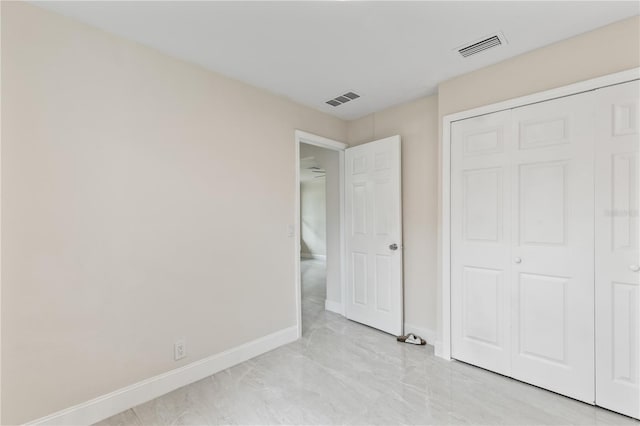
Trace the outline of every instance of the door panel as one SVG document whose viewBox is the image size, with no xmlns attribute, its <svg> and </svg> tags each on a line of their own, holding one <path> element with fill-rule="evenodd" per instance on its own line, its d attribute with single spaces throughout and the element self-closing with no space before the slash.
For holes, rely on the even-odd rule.
<svg viewBox="0 0 640 426">
<path fill-rule="evenodd" d="M 612 311 L 613 335 L 612 337 L 614 350 L 612 364 L 612 378 L 615 382 L 632 385 L 637 385 L 638 381 L 637 376 L 637 344 L 634 338 L 637 333 L 638 309 L 638 286 L 631 284 L 612 282 Z"/>
<path fill-rule="evenodd" d="M 392 272 L 391 257 L 387 256 L 375 255 L 376 262 L 375 267 L 376 277 L 375 275 L 376 293 L 376 307 L 378 311 L 386 312 L 390 312 L 392 308 L 391 304 L 392 300 L 391 290 L 393 286 L 391 272 Z"/>
<path fill-rule="evenodd" d="M 519 245 L 566 245 L 567 193 L 567 161 L 555 162 L 531 163 L 519 166 L 518 191 L 520 195 L 518 208 L 519 212 Z"/>
<path fill-rule="evenodd" d="M 367 257 L 366 253 L 352 252 L 352 285 L 353 303 L 366 306 L 368 302 L 367 281 Z"/>
<path fill-rule="evenodd" d="M 504 279 L 503 272 L 486 268 L 464 267 L 463 278 L 462 305 L 464 312 L 462 331 L 465 339 L 478 341 L 500 349 L 500 309 L 502 304 Z"/>
<path fill-rule="evenodd" d="M 367 222 L 367 203 L 366 184 L 362 182 L 354 183 L 351 188 L 352 200 L 351 228 L 354 235 L 366 236 Z"/>
<path fill-rule="evenodd" d="M 640 263 L 638 247 L 638 220 L 639 176 L 638 172 L 639 128 L 640 118 L 638 104 L 639 83 L 636 81 L 596 90 L 597 101 L 596 182 L 595 210 L 596 214 L 596 261 L 595 265 L 596 301 L 596 404 L 640 419 L 640 298 L 640 278 L 636 268 Z"/>
<path fill-rule="evenodd" d="M 345 207 L 347 220 L 346 233 L 346 241 L 348 257 L 347 270 L 348 283 L 347 287 L 346 310 L 347 318 L 373 327 L 395 335 L 402 334 L 403 303 L 402 280 L 401 176 L 400 153 L 400 136 L 396 136 L 346 149 L 345 174 Z M 391 249 L 394 243 L 398 249 Z"/>
<path fill-rule="evenodd" d="M 513 377 L 590 403 L 594 402 L 593 370 L 594 320 L 594 277 L 592 268 L 594 244 L 593 225 L 593 189 L 594 95 L 590 92 L 513 109 L 512 116 L 515 145 L 511 156 L 513 209 L 512 214 L 512 268 L 511 272 L 512 296 L 511 357 Z"/>
<path fill-rule="evenodd" d="M 374 231 L 376 236 L 381 237 L 390 237 L 390 234 L 393 232 L 392 213 L 389 208 L 394 203 L 392 182 L 387 179 L 379 181 L 377 180 L 373 182 L 373 191 L 375 195 L 374 200 Z"/>
<path fill-rule="evenodd" d="M 519 303 L 519 353 L 528 357 L 567 366 L 568 362 L 566 357 L 568 338 L 568 330 L 567 289 L 569 281 L 566 277 L 521 273 L 518 282 L 520 298 Z"/>
<path fill-rule="evenodd" d="M 505 179 L 510 173 L 508 160 L 511 147 L 507 143 L 511 140 L 510 111 L 505 111 L 452 123 L 452 189 L 451 230 L 452 356 L 457 359 L 505 374 L 510 374 L 510 336 L 509 332 L 510 300 L 510 290 L 508 282 L 510 263 L 510 227 L 504 222 L 510 218 L 510 190 Z"/>
<path fill-rule="evenodd" d="M 554 146 L 571 143 L 568 135 L 569 121 L 566 113 L 561 113 L 560 116 L 545 117 L 542 119 L 526 119 L 519 122 L 519 132 L 518 147 L 520 150 Z"/>
<path fill-rule="evenodd" d="M 612 196 L 611 212 L 618 212 L 623 214 L 616 214 L 612 224 L 612 246 L 614 250 L 633 250 L 637 248 L 637 241 L 638 235 L 636 231 L 637 221 L 632 214 L 625 214 L 625 212 L 632 212 L 637 206 L 637 180 L 638 152 L 625 152 L 611 155 L 612 167 L 612 184 L 610 189 Z"/>
<path fill-rule="evenodd" d="M 503 174 L 500 168 L 494 169 L 468 170 L 463 172 L 463 203 L 465 207 L 465 212 L 463 222 L 463 235 L 465 240 L 488 241 L 497 242 L 501 239 L 503 216 L 502 218 L 503 202 L 503 195 L 502 184 Z"/>
</svg>

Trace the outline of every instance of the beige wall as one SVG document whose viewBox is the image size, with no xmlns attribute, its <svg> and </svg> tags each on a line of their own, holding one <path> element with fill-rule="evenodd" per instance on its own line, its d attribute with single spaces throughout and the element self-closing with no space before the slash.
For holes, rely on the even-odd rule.
<svg viewBox="0 0 640 426">
<path fill-rule="evenodd" d="M 637 67 L 640 62 L 640 17 L 636 16 L 527 53 L 488 67 L 445 81 L 439 85 L 438 107 L 440 116 L 529 94 L 567 85 L 576 82 Z"/>
<path fill-rule="evenodd" d="M 636 16 L 530 52 L 491 66 L 452 79 L 440 84 L 438 97 L 439 127 L 444 115 L 530 94 L 613 73 L 626 70 L 640 66 L 640 17 Z M 438 285 L 438 323 L 441 315 L 441 285 Z M 440 204 L 443 197 L 440 190 L 437 195 Z M 438 223 L 442 223 L 439 212 Z"/>
<path fill-rule="evenodd" d="M 402 142 L 402 180 L 404 271 L 405 323 L 432 331 L 436 331 L 436 287 L 435 282 L 437 271 L 437 171 L 438 160 L 437 153 L 438 142 L 437 133 L 437 96 L 431 96 L 369 115 L 349 123 L 348 132 L 348 144 L 354 145 L 399 134 Z"/>
<path fill-rule="evenodd" d="M 276 331 L 295 325 L 293 238 L 287 237 L 287 226 L 294 223 L 295 128 L 345 141 L 346 123 L 294 103 L 21 2 L 2 2 L 2 424 L 13 424 L 31 420 Z M 179 363 L 172 360 L 173 342 L 181 336 L 186 338 L 189 356 Z"/>
</svg>

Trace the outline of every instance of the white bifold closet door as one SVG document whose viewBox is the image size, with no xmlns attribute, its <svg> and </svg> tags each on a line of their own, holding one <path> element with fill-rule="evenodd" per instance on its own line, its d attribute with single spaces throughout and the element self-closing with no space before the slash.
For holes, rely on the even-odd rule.
<svg viewBox="0 0 640 426">
<path fill-rule="evenodd" d="M 452 124 L 451 251 L 452 357 L 591 403 L 595 400 L 594 379 L 594 287 L 593 262 L 594 202 L 593 179 L 594 107 L 592 93 L 586 93 L 469 119 Z"/>
<path fill-rule="evenodd" d="M 451 301 L 452 357 L 506 375 L 511 375 L 510 349 L 511 345 L 511 286 L 509 282 L 511 259 L 511 227 L 508 223 L 511 216 L 511 153 L 513 149 L 511 139 L 511 111 L 503 111 L 453 123 L 451 153 L 452 160 L 451 183 Z"/>
<path fill-rule="evenodd" d="M 595 114 L 593 93 L 585 93 L 514 109 L 512 115 L 514 137 L 513 142 L 511 181 L 512 199 L 511 229 L 512 241 L 511 285 L 512 289 L 511 343 L 512 377 L 591 403 L 595 401 L 594 376 L 594 273 L 593 267 L 594 245 L 594 122 Z"/>
<path fill-rule="evenodd" d="M 640 266 L 638 214 L 640 193 L 638 162 L 640 115 L 639 102 L 640 84 L 636 81 L 597 90 L 598 120 L 596 151 L 596 196 L 595 200 L 596 224 L 596 260 L 595 264 L 596 302 L 596 404 L 640 419 L 640 350 Z"/>
</svg>

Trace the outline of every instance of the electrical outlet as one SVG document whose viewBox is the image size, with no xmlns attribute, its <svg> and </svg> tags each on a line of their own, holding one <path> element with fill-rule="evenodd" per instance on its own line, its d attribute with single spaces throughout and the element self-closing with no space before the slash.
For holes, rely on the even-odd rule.
<svg viewBox="0 0 640 426">
<path fill-rule="evenodd" d="M 174 360 L 176 361 L 186 357 L 187 353 L 186 347 L 186 343 L 185 339 L 179 339 L 181 340 L 177 340 L 174 344 Z"/>
</svg>

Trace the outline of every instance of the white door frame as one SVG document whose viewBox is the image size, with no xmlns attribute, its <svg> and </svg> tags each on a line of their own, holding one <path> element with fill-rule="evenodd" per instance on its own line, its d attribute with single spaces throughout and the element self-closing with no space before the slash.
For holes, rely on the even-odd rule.
<svg viewBox="0 0 640 426">
<path fill-rule="evenodd" d="M 295 148 L 295 198 L 294 215 L 295 221 L 293 237 L 295 238 L 294 246 L 295 250 L 294 257 L 295 287 L 296 319 L 298 338 L 302 336 L 302 315 L 301 300 L 302 292 L 301 285 L 300 240 L 301 236 L 300 211 L 300 144 L 303 143 L 335 151 L 339 153 L 339 197 L 340 221 L 339 225 L 340 245 L 340 277 L 341 299 L 341 315 L 346 316 L 345 307 L 346 288 L 345 283 L 345 259 L 344 208 L 344 158 L 345 150 L 348 146 L 347 144 L 299 130 L 295 130 L 294 134 Z"/>
<path fill-rule="evenodd" d="M 450 221 L 451 199 L 450 195 L 451 183 L 451 122 L 514 108 L 589 91 L 603 87 L 640 79 L 640 67 L 595 78 L 537 93 L 460 112 L 443 116 L 442 137 L 440 141 L 440 159 L 441 163 L 440 180 L 441 231 L 439 236 L 440 240 L 438 245 L 440 262 L 441 302 L 442 306 L 441 313 L 441 340 L 436 342 L 435 354 L 440 357 L 449 360 L 451 359 L 451 262 L 451 225 Z"/>
</svg>

